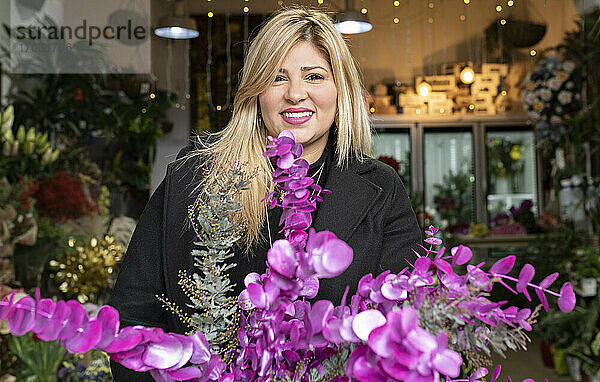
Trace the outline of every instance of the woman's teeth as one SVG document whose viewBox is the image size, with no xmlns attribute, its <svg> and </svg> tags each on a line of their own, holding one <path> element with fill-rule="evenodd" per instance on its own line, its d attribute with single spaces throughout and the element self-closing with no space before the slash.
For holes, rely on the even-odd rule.
<svg viewBox="0 0 600 382">
<path fill-rule="evenodd" d="M 314 112 L 308 111 L 304 112 L 286 112 L 282 113 L 285 117 L 290 118 L 300 118 L 309 116 L 313 114 L 314 114 Z"/>
</svg>

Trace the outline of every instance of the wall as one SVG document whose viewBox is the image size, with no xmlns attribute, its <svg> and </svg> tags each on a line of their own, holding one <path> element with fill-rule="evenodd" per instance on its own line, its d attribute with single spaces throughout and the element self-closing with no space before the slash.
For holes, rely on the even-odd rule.
<svg viewBox="0 0 600 382">
<path fill-rule="evenodd" d="M 506 1 L 472 0 L 466 6 L 462 0 L 400 0 L 400 6 L 395 7 L 392 0 L 354 0 L 357 8 L 366 7 L 374 28 L 371 32 L 346 37 L 352 52 L 359 61 L 368 86 L 383 80 L 397 80 L 411 82 L 416 75 L 435 73 L 441 64 L 469 60 L 476 62 L 484 61 L 484 53 L 482 48 L 483 30 L 499 17 L 507 17 L 522 8 L 525 0 L 515 0 L 514 8 L 506 7 Z M 158 78 L 158 87 L 179 91 L 185 110 L 174 108 L 166 115 L 174 124 L 174 130 L 158 142 L 156 159 L 151 176 L 151 190 L 155 189 L 164 177 L 166 166 L 173 159 L 180 148 L 185 146 L 190 129 L 190 112 L 188 103 L 184 96 L 186 86 L 184 79 L 186 41 L 171 41 L 172 53 L 168 54 L 168 41 L 154 37 L 152 45 L 152 71 Z M 574 29 L 577 13 L 573 0 L 527 0 L 528 10 L 533 18 L 548 23 L 548 30 L 543 40 L 535 47 L 539 50 L 556 45 L 562 40 L 565 31 Z M 186 0 L 186 8 L 190 14 L 204 14 L 211 11 L 217 14 L 235 13 L 240 14 L 244 6 L 248 6 L 251 13 L 270 13 L 279 8 L 277 0 L 216 0 L 208 1 Z M 169 4 L 163 0 L 152 0 L 152 19 L 155 24 L 168 10 Z M 341 0 L 326 0 L 319 8 L 332 13 L 343 8 L 345 2 Z M 317 0 L 298 0 L 293 3 L 317 7 Z M 171 56 L 171 81 L 167 81 L 166 75 L 169 56 Z M 504 8 L 499 14 L 495 9 L 496 4 L 503 4 Z M 399 18 L 399 24 L 392 23 L 394 16 Z M 285 1 L 284 5 L 291 5 L 292 1 Z M 460 15 L 465 15 L 465 20 L 461 21 Z M 433 8 L 429 8 L 429 3 L 433 3 Z"/>
<path fill-rule="evenodd" d="M 9 24 L 10 20 L 10 1 L 0 1 L 0 25 Z M 9 82 L 7 76 L 0 75 L 0 105 L 5 105 L 5 95 L 9 87 Z"/>
<path fill-rule="evenodd" d="M 468 60 L 480 63 L 484 54 L 482 47 L 483 30 L 498 18 L 523 13 L 525 5 L 531 17 L 536 20 L 545 21 L 548 25 L 548 30 L 543 40 L 535 48 L 539 50 L 559 44 L 562 39 L 565 31 L 572 30 L 576 27 L 577 13 L 573 0 L 514 0 L 514 7 L 508 7 L 505 1 L 471 0 L 469 5 L 465 5 L 463 0 L 400 0 L 400 5 L 395 7 L 392 0 L 354 0 L 355 8 L 367 7 L 370 21 L 374 24 L 373 30 L 367 33 L 349 36 L 347 40 L 355 57 L 359 60 L 367 86 L 383 80 L 411 80 L 414 76 L 424 74 L 435 74 L 441 64 Z M 277 0 L 253 0 L 248 2 L 241 0 L 225 0 L 199 1 L 187 0 L 188 9 L 193 13 L 204 13 L 210 11 L 217 13 L 240 13 L 243 6 L 248 6 L 251 13 L 268 13 L 278 9 Z M 345 2 L 341 0 L 326 0 L 319 8 L 333 13 L 343 8 Z M 285 6 L 295 3 L 314 7 L 318 5 L 316 0 L 300 0 L 298 1 L 284 1 Z M 495 6 L 501 3 L 504 9 L 496 13 Z M 397 25 L 392 21 L 396 16 L 400 20 Z M 466 16 L 463 22 L 460 15 Z M 429 23 L 431 17 L 433 22 Z"/>
</svg>

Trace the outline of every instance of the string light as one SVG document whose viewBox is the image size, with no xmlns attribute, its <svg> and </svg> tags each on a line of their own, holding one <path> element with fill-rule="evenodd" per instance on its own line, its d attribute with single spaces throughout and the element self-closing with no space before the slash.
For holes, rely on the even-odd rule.
<svg viewBox="0 0 600 382">
<path fill-rule="evenodd" d="M 249 11 L 249 6 L 248 8 L 247 6 L 243 8 L 243 12 L 246 13 L 250 12 Z"/>
<path fill-rule="evenodd" d="M 537 53 L 538 52 L 534 49 L 531 49 L 529 53 L 532 57 L 536 55 Z"/>
<path fill-rule="evenodd" d="M 434 22 L 434 19 L 431 17 L 428 18 L 428 23 L 431 24 Z"/>
<path fill-rule="evenodd" d="M 208 104 L 212 111 L 216 109 L 213 102 L 212 87 L 212 66 L 213 62 L 212 55 L 212 19 L 209 18 L 207 25 L 208 32 L 207 35 L 207 57 L 206 68 L 207 80 L 206 80 Z M 226 87 L 226 99 L 223 108 L 227 109 L 229 107 L 231 99 L 231 61 L 232 63 L 231 54 L 231 32 L 229 15 L 225 18 L 226 36 L 226 53 L 227 59 L 226 64 L 227 68 Z"/>
<path fill-rule="evenodd" d="M 375 112 L 375 108 L 373 107 L 372 107 L 369 109 L 370 113 L 374 113 Z"/>
<path fill-rule="evenodd" d="M 465 21 L 466 19 L 465 15 L 460 15 L 459 18 L 461 21 Z"/>
<path fill-rule="evenodd" d="M 322 0 L 318 0 L 318 4 L 323 4 L 324 1 Z"/>
<path fill-rule="evenodd" d="M 506 18 L 505 20 L 504 18 L 500 20 L 500 24 L 503 25 L 505 25 L 507 23 Z"/>
<path fill-rule="evenodd" d="M 469 4 L 470 2 L 470 0 L 463 0 L 464 4 Z"/>
<path fill-rule="evenodd" d="M 362 14 L 366 14 L 367 12 L 367 8 L 362 8 L 361 11 Z"/>
<path fill-rule="evenodd" d="M 434 7 L 434 3 L 430 2 L 428 5 L 430 9 L 433 9 Z"/>
<path fill-rule="evenodd" d="M 395 17 L 393 20 L 394 23 L 397 24 L 399 23 L 399 18 Z"/>
<path fill-rule="evenodd" d="M 151 98 L 149 99 L 154 99 L 156 97 L 155 93 L 150 93 L 149 97 Z"/>
<path fill-rule="evenodd" d="M 146 113 L 147 109 L 146 108 L 142 108 L 141 111 L 142 113 Z"/>
<path fill-rule="evenodd" d="M 400 2 L 396 0 L 396 1 L 393 2 L 394 6 L 398 7 L 400 4 Z"/>
<path fill-rule="evenodd" d="M 502 90 L 501 94 L 502 96 L 506 96 L 507 95 L 507 91 L 506 90 Z"/>
<path fill-rule="evenodd" d="M 470 104 L 468 108 L 470 109 L 468 110 L 474 110 L 475 106 L 472 104 Z"/>
<path fill-rule="evenodd" d="M 497 5 L 495 9 L 496 9 L 497 12 L 501 12 L 502 11 L 502 7 L 501 5 Z"/>
<path fill-rule="evenodd" d="M 514 5 L 514 1 L 513 0 L 509 0 L 507 3 L 508 6 L 511 7 Z"/>
<path fill-rule="evenodd" d="M 214 16 L 213 12 L 208 12 L 207 16 L 210 18 L 212 18 Z"/>
<path fill-rule="evenodd" d="M 217 105 L 216 108 L 217 111 L 219 111 L 223 108 L 219 105 Z"/>
<path fill-rule="evenodd" d="M 279 0 L 278 3 L 279 6 L 282 6 L 283 5 L 283 1 L 281 0 Z"/>
</svg>

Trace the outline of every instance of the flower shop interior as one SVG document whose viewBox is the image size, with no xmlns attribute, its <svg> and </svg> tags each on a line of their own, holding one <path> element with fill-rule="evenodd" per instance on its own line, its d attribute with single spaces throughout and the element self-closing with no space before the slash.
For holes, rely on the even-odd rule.
<svg viewBox="0 0 600 382">
<path fill-rule="evenodd" d="M 23 322 L 15 301 L 26 296 L 78 302 L 94 317 L 100 306 L 108 304 L 120 264 L 144 207 L 165 176 L 168 165 L 194 134 L 221 131 L 232 116 L 234 97 L 250 40 L 276 10 L 296 5 L 319 9 L 346 23 L 335 24 L 346 40 L 362 74 L 372 131 L 372 156 L 392 167 L 403 181 L 422 232 L 440 227 L 435 235 L 454 256 L 468 246 L 471 261 L 451 263 L 471 274 L 484 261 L 483 270 L 509 256 L 514 262 L 517 291 L 497 285 L 480 296 L 529 309 L 527 322 L 505 331 L 515 338 L 493 348 L 491 354 L 466 347 L 460 348 L 462 381 L 489 380 L 496 363 L 514 380 L 598 381 L 600 377 L 600 299 L 597 295 L 600 268 L 600 0 L 138 0 L 101 2 L 64 0 L 4 0 L 0 2 L 0 207 L 0 336 L 0 381 L 112 381 L 108 353 L 99 347 L 79 353 L 63 337 L 48 342 L 37 332 L 19 335 L 9 320 Z M 571 283 L 577 302 L 567 314 L 543 302 L 554 271 L 560 283 Z M 93 37 L 93 25 L 129 25 L 128 38 Z M 75 33 L 66 40 L 50 34 L 63 25 L 82 26 L 83 37 Z M 539 285 L 523 295 L 523 280 Z M 449 349 L 460 341 L 460 333 L 450 336 Z M 140 39 L 132 24 L 149 33 Z M 473 365 L 487 365 L 488 376 Z M 433 282 L 443 280 L 439 269 Z"/>
</svg>

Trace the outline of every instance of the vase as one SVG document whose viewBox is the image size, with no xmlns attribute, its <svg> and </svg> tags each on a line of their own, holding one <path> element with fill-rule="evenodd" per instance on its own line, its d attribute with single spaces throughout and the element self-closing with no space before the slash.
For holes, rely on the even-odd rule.
<svg viewBox="0 0 600 382">
<path fill-rule="evenodd" d="M 566 360 L 569 372 L 569 374 L 573 380 L 573 381 L 577 382 L 581 382 L 582 380 L 581 367 L 581 359 L 577 358 L 577 357 L 569 355 L 566 355 Z"/>
<path fill-rule="evenodd" d="M 593 278 L 582 278 L 580 281 L 581 289 L 581 293 L 583 297 L 591 297 L 596 295 L 597 293 L 597 279 Z"/>
<path fill-rule="evenodd" d="M 506 176 L 501 176 L 496 178 L 495 185 L 495 192 L 498 194 L 506 194 L 510 192 L 511 188 L 510 183 L 510 179 Z"/>
<path fill-rule="evenodd" d="M 554 368 L 557 374 L 564 376 L 569 374 L 569 370 L 566 362 L 564 350 L 559 348 L 555 345 L 551 345 L 550 349 L 551 349 L 552 356 L 553 360 Z"/>
<path fill-rule="evenodd" d="M 550 346 L 547 342 L 543 341 L 542 341 L 540 345 L 541 349 L 542 358 L 544 366 L 545 366 L 549 368 L 553 368 L 554 364 Z"/>
</svg>

